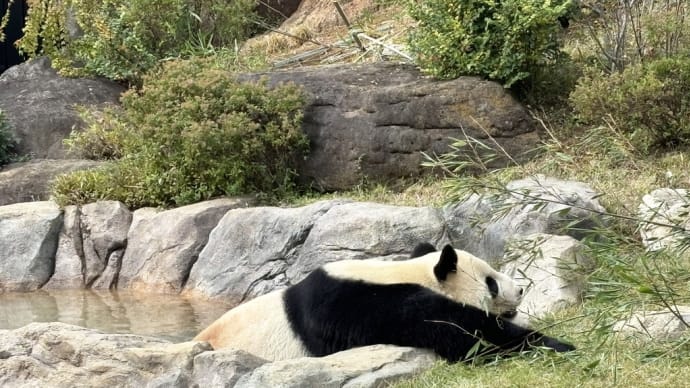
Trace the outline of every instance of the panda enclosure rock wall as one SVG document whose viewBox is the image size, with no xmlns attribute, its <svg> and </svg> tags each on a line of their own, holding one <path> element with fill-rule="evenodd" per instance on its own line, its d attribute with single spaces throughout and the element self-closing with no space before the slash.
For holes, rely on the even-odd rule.
<svg viewBox="0 0 690 388">
<path fill-rule="evenodd" d="M 466 202 L 442 208 L 397 206 L 341 200 L 328 200 L 297 208 L 255 207 L 249 198 L 229 198 L 213 200 L 166 211 L 146 208 L 132 212 L 119 202 L 107 201 L 59 210 L 51 201 L 0 206 L 0 291 L 67 288 L 130 289 L 218 298 L 238 303 L 273 290 L 296 283 L 317 267 L 335 260 L 381 257 L 391 260 L 406 259 L 417 242 L 427 241 L 437 246 L 449 243 L 487 260 L 497 268 L 509 259 L 527 266 L 530 252 L 511 257 L 508 245 L 530 240 L 535 251 L 541 249 L 541 242 L 563 233 L 562 228 L 576 220 L 593 225 L 603 222 L 598 215 L 601 210 L 594 191 L 579 183 L 537 177 L 532 180 L 515 181 L 515 187 L 539 186 L 543 191 L 540 196 L 556 195 L 571 198 L 576 207 L 566 215 L 561 205 L 532 208 L 514 203 L 517 198 L 505 198 L 500 202 L 471 198 Z M 562 306 L 578 302 L 580 285 L 574 271 L 549 284 L 549 290 L 535 287 L 534 298 L 541 294 L 550 296 L 534 303 L 539 306 Z M 559 240 L 562 253 L 554 254 L 587 269 L 586 260 L 578 252 L 575 237 Z M 490 216 L 503 206 L 514 206 L 510 216 L 494 219 Z M 549 308 L 527 312 L 544 314 Z M 547 265 L 562 268 L 561 262 Z"/>
</svg>

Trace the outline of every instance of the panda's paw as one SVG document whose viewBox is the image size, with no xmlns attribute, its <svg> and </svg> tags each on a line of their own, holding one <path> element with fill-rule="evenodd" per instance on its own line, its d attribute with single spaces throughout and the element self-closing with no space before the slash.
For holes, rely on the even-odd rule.
<svg viewBox="0 0 690 388">
<path fill-rule="evenodd" d="M 567 352 L 575 350 L 576 348 L 574 345 L 567 343 L 561 341 L 557 339 L 551 337 L 545 336 L 542 340 L 542 345 L 546 347 L 550 348 L 557 352 Z"/>
</svg>

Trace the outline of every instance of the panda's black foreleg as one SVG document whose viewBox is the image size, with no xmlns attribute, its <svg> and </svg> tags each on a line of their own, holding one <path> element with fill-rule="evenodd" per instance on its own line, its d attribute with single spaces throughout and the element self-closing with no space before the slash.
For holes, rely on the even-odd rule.
<svg viewBox="0 0 690 388">
<path fill-rule="evenodd" d="M 490 315 L 488 318 L 492 323 L 487 322 L 485 328 L 482 333 L 484 339 L 503 351 L 520 351 L 527 350 L 533 347 L 544 347 L 552 349 L 557 352 L 566 352 L 576 350 L 573 345 L 562 341 L 552 337 L 547 336 L 540 332 L 536 331 L 505 321 L 500 318 Z"/>
<path fill-rule="evenodd" d="M 497 354 L 505 355 L 541 346 L 550 348 L 558 352 L 574 351 L 574 346 L 530 329 L 520 326 L 477 308 L 467 305 L 458 304 L 441 297 L 420 293 L 402 308 L 407 314 L 399 317 L 405 324 L 400 326 L 405 335 L 399 335 L 395 337 L 410 339 L 404 343 L 388 342 L 401 345 L 421 347 L 434 350 L 438 355 L 451 362 L 466 360 L 478 355 Z"/>
</svg>

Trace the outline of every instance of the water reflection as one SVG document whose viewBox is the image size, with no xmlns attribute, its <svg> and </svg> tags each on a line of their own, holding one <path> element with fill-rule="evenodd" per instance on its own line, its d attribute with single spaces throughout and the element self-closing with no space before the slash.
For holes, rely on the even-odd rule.
<svg viewBox="0 0 690 388">
<path fill-rule="evenodd" d="M 157 337 L 175 341 L 186 341 L 192 339 L 194 335 L 216 319 L 231 307 L 228 303 L 188 298 L 175 295 L 145 293 L 132 291 L 68 290 L 42 290 L 29 293 L 0 293 L 0 329 L 15 329 L 32 322 L 46 322 L 57 321 L 95 329 L 109 333 L 130 333 Z"/>
</svg>

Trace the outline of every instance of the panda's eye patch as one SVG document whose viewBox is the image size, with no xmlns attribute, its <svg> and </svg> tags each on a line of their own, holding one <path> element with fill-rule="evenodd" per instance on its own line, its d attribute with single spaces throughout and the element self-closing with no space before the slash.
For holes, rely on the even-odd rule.
<svg viewBox="0 0 690 388">
<path fill-rule="evenodd" d="M 499 290 L 498 285 L 495 279 L 489 276 L 487 276 L 485 281 L 489 290 L 490 294 L 492 298 L 496 298 L 498 295 Z"/>
</svg>

